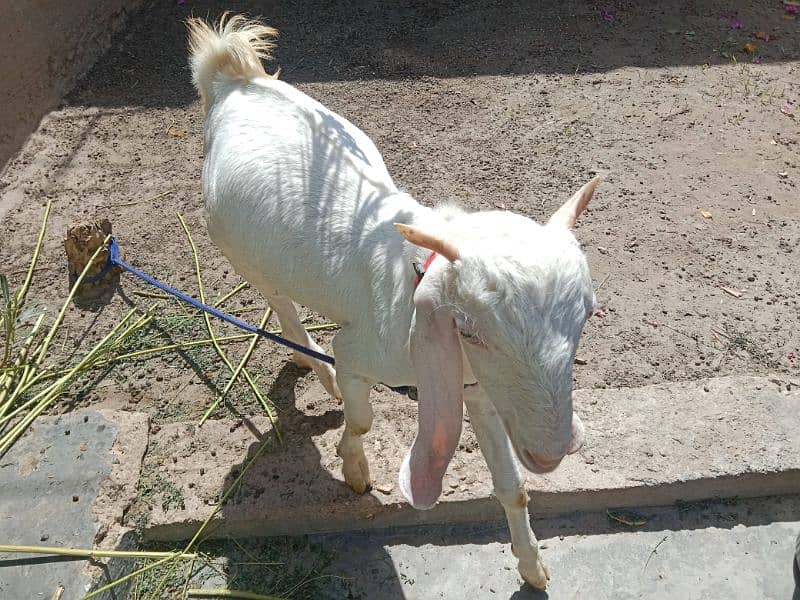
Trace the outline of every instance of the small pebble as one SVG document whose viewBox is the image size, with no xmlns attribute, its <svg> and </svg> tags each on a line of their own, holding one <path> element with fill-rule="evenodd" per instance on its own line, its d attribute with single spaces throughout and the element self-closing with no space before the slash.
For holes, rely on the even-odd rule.
<svg viewBox="0 0 800 600">
<path fill-rule="evenodd" d="M 42 534 L 40 538 L 40 541 L 44 542 L 48 540 L 49 539 L 49 535 L 47 534 Z"/>
<path fill-rule="evenodd" d="M 389 484 L 380 484 L 375 486 L 375 489 L 380 492 L 387 495 L 390 494 L 393 488 L 393 485 Z"/>
</svg>

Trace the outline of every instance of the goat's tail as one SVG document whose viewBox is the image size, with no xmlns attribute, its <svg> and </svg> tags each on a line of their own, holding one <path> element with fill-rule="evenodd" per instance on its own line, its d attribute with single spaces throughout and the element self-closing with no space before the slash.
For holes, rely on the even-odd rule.
<svg viewBox="0 0 800 600">
<path fill-rule="evenodd" d="M 259 77 L 277 77 L 278 73 L 274 75 L 267 75 L 260 59 L 270 59 L 275 39 L 278 34 L 277 30 L 258 21 L 248 19 L 241 15 L 230 15 L 226 12 L 214 26 L 199 18 L 189 18 L 186 23 L 189 33 L 190 62 L 193 82 L 201 97 L 206 111 L 213 102 L 216 84 L 222 79 L 243 79 L 248 80 Z"/>
</svg>

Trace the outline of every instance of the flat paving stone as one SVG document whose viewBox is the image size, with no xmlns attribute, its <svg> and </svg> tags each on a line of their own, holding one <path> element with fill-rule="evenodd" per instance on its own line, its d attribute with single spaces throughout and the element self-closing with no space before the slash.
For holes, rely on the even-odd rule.
<svg viewBox="0 0 800 600">
<path fill-rule="evenodd" d="M 40 417 L 0 461 L 0 544 L 86 548 L 116 546 L 123 531 L 120 526 L 125 507 L 135 494 L 139 470 L 147 439 L 147 418 L 144 414 L 86 410 L 55 417 Z M 82 598 L 91 584 L 92 576 L 85 560 L 26 554 L 0 553 L 0 599 L 49 599 L 60 586 L 65 587 L 61 600 Z"/>
<path fill-rule="evenodd" d="M 192 579 L 190 587 L 246 589 L 261 594 L 325 600 L 460 600 L 464 599 L 559 600 L 800 600 L 800 592 L 791 573 L 795 543 L 800 533 L 800 495 L 753 500 L 704 502 L 691 505 L 642 509 L 643 526 L 625 527 L 598 513 L 573 514 L 568 517 L 537 519 L 534 523 L 551 576 L 547 592 L 535 590 L 519 579 L 504 524 L 467 524 L 396 528 L 390 530 L 316 535 L 299 538 L 275 538 L 220 542 L 213 567 L 200 568 Z"/>
<path fill-rule="evenodd" d="M 795 589 L 792 565 L 796 540 L 800 532 L 800 496 L 731 503 L 706 503 L 692 507 L 647 510 L 648 523 L 639 530 L 623 530 L 610 523 L 603 515 L 591 514 L 534 521 L 551 577 L 546 594 L 522 583 L 516 574 L 516 563 L 508 548 L 508 536 L 503 526 L 456 526 L 364 534 L 331 534 L 311 538 L 338 559 L 330 569 L 349 581 L 349 597 L 336 590 L 330 597 L 343 597 L 417 600 L 479 598 L 526 600 L 562 599 L 623 600 L 702 600 L 800 600 L 800 590 Z"/>
</svg>

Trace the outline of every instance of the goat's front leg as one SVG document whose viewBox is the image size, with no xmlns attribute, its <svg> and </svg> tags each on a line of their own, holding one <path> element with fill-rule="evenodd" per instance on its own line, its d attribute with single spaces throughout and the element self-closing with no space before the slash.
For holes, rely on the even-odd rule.
<svg viewBox="0 0 800 600">
<path fill-rule="evenodd" d="M 342 394 L 344 406 L 345 427 L 337 451 L 343 462 L 343 474 L 346 482 L 356 493 L 363 493 L 367 491 L 371 484 L 369 468 L 363 447 L 363 437 L 371 427 L 373 419 L 373 412 L 369 401 L 370 383 L 360 377 L 347 374 L 339 368 L 337 374 L 337 381 Z"/>
<path fill-rule="evenodd" d="M 493 405 L 478 384 L 464 389 L 464 399 L 475 434 L 492 476 L 495 495 L 504 508 L 512 540 L 512 551 L 518 559 L 518 569 L 523 578 L 532 586 L 541 589 L 545 589 L 549 575 L 540 555 L 537 540 L 531 528 L 527 507 L 528 498 L 520 465 L 517 460 L 507 434 Z"/>
</svg>

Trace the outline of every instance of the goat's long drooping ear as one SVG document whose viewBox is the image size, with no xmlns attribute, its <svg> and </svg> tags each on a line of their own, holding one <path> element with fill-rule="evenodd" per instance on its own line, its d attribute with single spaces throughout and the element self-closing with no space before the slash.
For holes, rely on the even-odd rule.
<svg viewBox="0 0 800 600">
<path fill-rule="evenodd" d="M 601 178 L 599 176 L 594 178 L 582 187 L 550 217 L 548 224 L 560 224 L 568 228 L 572 228 L 575 224 L 578 218 L 590 201 L 597 186 L 600 182 Z"/>
<path fill-rule="evenodd" d="M 432 508 L 442 492 L 442 479 L 459 442 L 463 416 L 463 382 L 461 350 L 452 314 L 448 308 L 442 305 L 437 285 L 427 276 L 415 294 L 415 313 L 410 332 L 410 352 L 417 379 L 418 409 L 418 432 L 411 448 L 403 461 L 399 476 L 400 491 L 413 507 L 420 509 Z"/>
<path fill-rule="evenodd" d="M 401 235 L 411 243 L 420 247 L 426 248 L 446 258 L 452 263 L 459 258 L 459 253 L 454 244 L 438 236 L 409 225 L 399 223 L 395 223 L 394 226 Z"/>
</svg>

